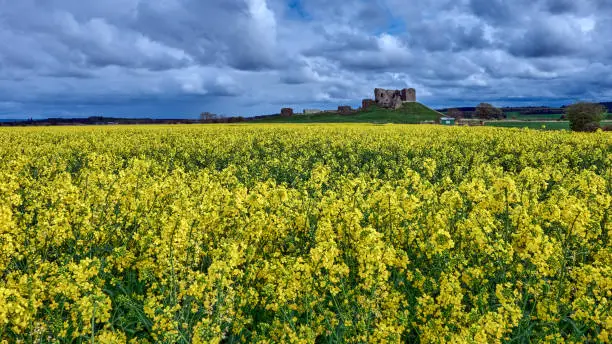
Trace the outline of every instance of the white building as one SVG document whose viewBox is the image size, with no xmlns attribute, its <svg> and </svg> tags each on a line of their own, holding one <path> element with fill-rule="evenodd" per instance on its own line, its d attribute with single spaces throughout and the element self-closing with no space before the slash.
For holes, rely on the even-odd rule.
<svg viewBox="0 0 612 344">
<path fill-rule="evenodd" d="M 314 114 L 319 113 L 322 111 L 318 109 L 304 109 L 303 112 L 303 114 Z"/>
</svg>

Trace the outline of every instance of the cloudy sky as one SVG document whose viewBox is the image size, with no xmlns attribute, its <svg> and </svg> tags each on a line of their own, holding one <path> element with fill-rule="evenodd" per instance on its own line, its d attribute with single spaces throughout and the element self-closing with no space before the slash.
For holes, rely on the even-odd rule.
<svg viewBox="0 0 612 344">
<path fill-rule="evenodd" d="M 196 0 L 0 0 L 0 118 L 106 115 L 173 117 L 196 117 L 202 110 L 231 115 L 275 114 L 283 106 L 290 106 L 299 111 L 304 108 L 334 108 L 338 105 L 359 105 L 362 98 L 372 97 L 374 87 L 398 88 L 415 87 L 419 101 L 433 107 L 473 105 L 486 100 L 496 105 L 541 104 L 559 105 L 578 100 L 612 100 L 612 1 L 603 0 Z"/>
</svg>

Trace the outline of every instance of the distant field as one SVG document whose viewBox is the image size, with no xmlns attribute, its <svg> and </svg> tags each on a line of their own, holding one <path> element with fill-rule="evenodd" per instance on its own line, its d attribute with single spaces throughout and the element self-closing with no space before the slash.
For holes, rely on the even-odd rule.
<svg viewBox="0 0 612 344">
<path fill-rule="evenodd" d="M 491 122 L 486 122 L 486 126 L 500 127 L 523 128 L 537 129 L 550 130 L 561 130 L 563 129 L 568 130 L 570 129 L 568 121 L 489 121 Z M 601 126 L 612 125 L 612 121 L 608 120 L 601 122 Z"/>
<path fill-rule="evenodd" d="M 374 106 L 365 111 L 350 115 L 342 115 L 334 113 L 326 113 L 306 115 L 296 114 L 291 117 L 280 117 L 268 118 L 254 121 L 258 123 L 387 123 L 410 124 L 417 124 L 424 121 L 436 121 L 441 114 L 419 103 L 406 103 L 403 107 L 397 110 L 393 110 L 385 109 Z"/>
<path fill-rule="evenodd" d="M 554 130 L 559 130 L 564 129 L 569 130 L 569 122 L 567 121 L 550 122 L 536 121 L 518 121 L 514 122 L 506 121 L 492 121 L 490 122 L 486 122 L 486 126 L 500 127 L 523 128 L 537 129 Z M 542 127 L 545 126 L 545 128 Z"/>
<path fill-rule="evenodd" d="M 558 114 L 549 114 L 527 115 L 522 115 L 517 112 L 509 112 L 505 114 L 507 115 L 507 119 L 514 119 L 528 121 L 554 120 L 560 119 L 562 115 Z M 612 120 L 612 114 L 605 114 L 604 119 Z"/>
<path fill-rule="evenodd" d="M 519 120 L 525 120 L 529 121 L 538 120 L 556 120 L 560 119 L 562 115 L 558 114 L 549 114 L 527 115 L 520 115 L 522 114 L 512 115 L 508 114 L 508 119 L 511 119 L 515 118 Z"/>
</svg>

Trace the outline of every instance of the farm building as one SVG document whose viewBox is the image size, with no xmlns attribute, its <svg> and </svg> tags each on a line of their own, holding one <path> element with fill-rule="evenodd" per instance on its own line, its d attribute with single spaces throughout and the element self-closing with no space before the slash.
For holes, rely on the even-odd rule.
<svg viewBox="0 0 612 344">
<path fill-rule="evenodd" d="M 454 125 L 455 123 L 455 118 L 449 117 L 442 117 L 440 120 L 440 124 L 445 125 Z"/>
</svg>

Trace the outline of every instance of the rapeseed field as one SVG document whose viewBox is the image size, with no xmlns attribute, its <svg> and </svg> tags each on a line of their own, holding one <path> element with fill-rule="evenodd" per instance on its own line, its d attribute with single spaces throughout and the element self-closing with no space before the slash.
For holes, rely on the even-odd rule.
<svg viewBox="0 0 612 344">
<path fill-rule="evenodd" d="M 492 128 L 460 128 L 419 125 L 290 125 L 126 126 L 0 129 L 0 343 L 228 343 L 249 342 L 272 343 L 443 343 L 610 342 L 612 335 L 612 248 L 610 241 L 612 222 L 612 134 L 602 132 L 587 134 Z"/>
</svg>

